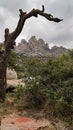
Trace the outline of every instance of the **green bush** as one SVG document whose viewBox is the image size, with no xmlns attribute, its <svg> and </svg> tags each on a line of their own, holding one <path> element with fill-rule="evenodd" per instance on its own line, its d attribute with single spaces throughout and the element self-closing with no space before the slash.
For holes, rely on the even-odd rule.
<svg viewBox="0 0 73 130">
<path fill-rule="evenodd" d="M 23 64 L 21 68 L 22 69 L 24 81 L 26 85 L 26 87 L 21 89 L 22 88 L 18 89 L 17 94 L 20 96 L 16 97 L 20 100 L 20 102 L 24 107 L 24 104 L 27 104 L 28 106 L 41 107 L 45 106 L 46 103 L 48 103 L 51 109 L 56 116 L 60 115 L 62 116 L 69 117 L 69 114 L 71 118 L 73 114 L 73 64 L 72 53 L 69 52 L 69 53 L 62 55 L 58 57 L 52 58 L 54 57 L 49 57 L 45 60 L 43 60 L 36 58 L 29 59 L 24 57 L 22 62 Z M 47 109 L 48 111 L 48 108 Z"/>
</svg>

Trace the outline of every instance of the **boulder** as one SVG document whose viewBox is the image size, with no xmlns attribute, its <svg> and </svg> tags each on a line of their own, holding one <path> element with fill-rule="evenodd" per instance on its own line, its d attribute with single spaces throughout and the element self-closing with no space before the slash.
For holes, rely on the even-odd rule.
<svg viewBox="0 0 73 130">
<path fill-rule="evenodd" d="M 14 69 L 12 70 L 8 68 L 7 69 L 7 73 L 6 74 L 7 80 L 12 80 L 17 79 L 17 74 L 15 70 Z"/>
</svg>

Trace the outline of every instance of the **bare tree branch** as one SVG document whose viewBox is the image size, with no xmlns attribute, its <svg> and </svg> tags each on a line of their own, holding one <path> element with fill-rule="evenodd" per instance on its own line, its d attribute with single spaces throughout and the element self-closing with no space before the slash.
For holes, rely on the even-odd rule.
<svg viewBox="0 0 73 130">
<path fill-rule="evenodd" d="M 63 20 L 64 19 L 60 19 L 56 17 L 54 17 L 50 14 L 44 13 L 44 9 L 45 11 L 44 6 L 43 4 L 42 6 L 42 10 L 37 9 L 33 9 L 28 13 L 22 11 L 22 9 L 18 10 L 20 11 L 20 18 L 18 22 L 18 24 L 15 30 L 12 34 L 14 34 L 12 36 L 14 40 L 17 38 L 17 37 L 21 32 L 25 22 L 27 19 L 33 16 L 35 17 L 39 17 L 37 16 L 40 15 L 46 18 L 47 20 L 57 22 L 57 23 Z"/>
</svg>

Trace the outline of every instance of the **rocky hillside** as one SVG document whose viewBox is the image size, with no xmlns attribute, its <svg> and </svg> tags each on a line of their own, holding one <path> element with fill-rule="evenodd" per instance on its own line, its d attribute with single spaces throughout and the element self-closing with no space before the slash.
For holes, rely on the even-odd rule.
<svg viewBox="0 0 73 130">
<path fill-rule="evenodd" d="M 37 40 L 35 36 L 33 36 L 29 39 L 28 43 L 25 39 L 21 40 L 22 41 L 18 44 L 19 45 L 15 47 L 15 51 L 19 54 L 22 55 L 22 54 L 28 57 L 40 56 L 41 57 L 46 56 L 50 54 L 60 54 L 64 53 L 68 51 L 67 49 L 61 46 L 62 47 L 59 47 L 55 46 L 51 48 L 53 49 L 50 49 L 48 43 L 45 43 L 43 39 L 39 39 Z"/>
</svg>

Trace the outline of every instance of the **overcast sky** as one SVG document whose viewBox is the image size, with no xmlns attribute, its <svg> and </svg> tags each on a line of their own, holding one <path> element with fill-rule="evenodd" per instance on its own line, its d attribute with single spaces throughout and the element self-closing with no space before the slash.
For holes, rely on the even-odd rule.
<svg viewBox="0 0 73 130">
<path fill-rule="evenodd" d="M 45 8 L 45 12 L 48 13 L 52 14 L 53 16 L 57 16 L 59 18 L 63 18 L 63 21 L 59 23 L 52 22 L 40 16 L 37 18 L 33 17 L 27 20 L 25 24 L 22 32 L 18 38 L 15 40 L 20 43 L 21 39 L 26 39 L 26 40 L 30 39 L 31 36 L 36 36 L 37 40 L 39 38 L 45 39 L 43 40 L 48 43 L 50 46 L 55 45 L 59 46 L 63 46 L 67 48 L 73 48 L 73 0 L 0 0 L 0 41 L 2 42 L 4 39 L 4 30 L 5 28 L 9 28 L 11 32 L 14 31 L 15 27 L 16 27 L 19 16 L 19 9 L 21 8 L 25 11 L 29 12 L 32 8 L 36 8 L 41 9 L 41 8 L 44 3 Z"/>
</svg>

